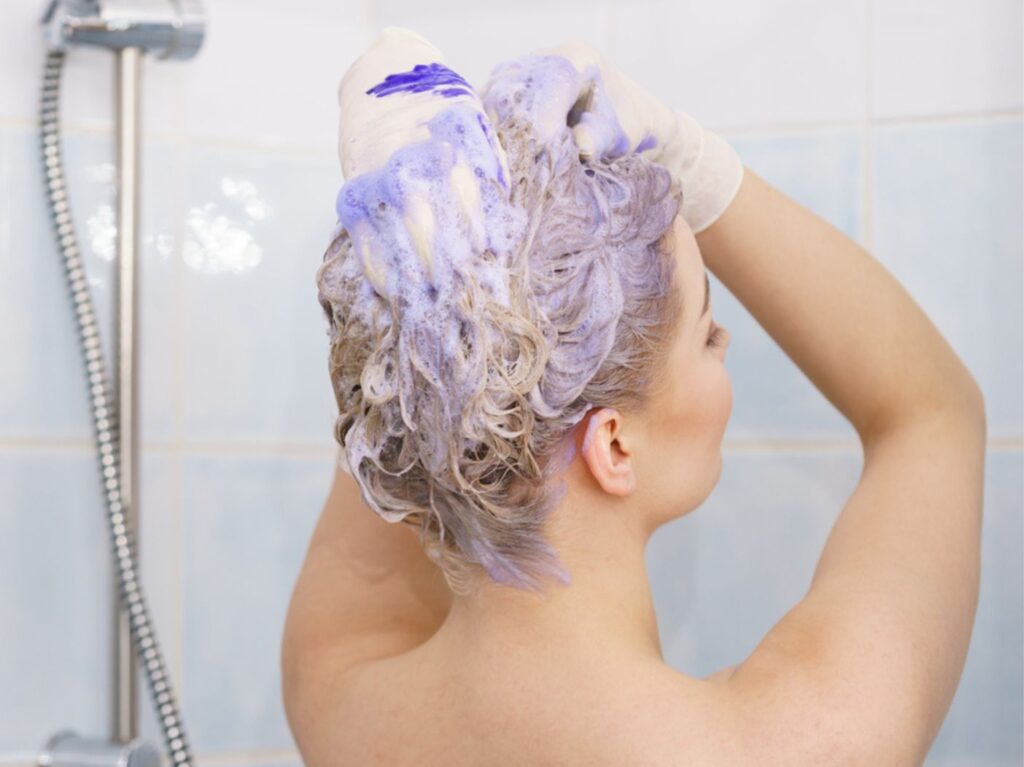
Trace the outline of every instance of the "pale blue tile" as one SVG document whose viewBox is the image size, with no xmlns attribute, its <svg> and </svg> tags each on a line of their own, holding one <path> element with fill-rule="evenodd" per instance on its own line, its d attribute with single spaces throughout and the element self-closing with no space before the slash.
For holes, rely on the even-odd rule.
<svg viewBox="0 0 1024 767">
<path fill-rule="evenodd" d="M 377 4 L 331 0 L 305 0 L 295 5 L 274 0 L 218 0 L 202 3 L 209 36 L 197 56 L 183 64 L 176 62 L 161 69 L 181 69 L 184 79 L 183 98 L 175 112 L 186 134 L 261 145 L 278 144 L 333 151 L 337 145 L 338 112 L 337 91 L 340 78 L 355 58 L 365 50 L 370 41 L 368 19 Z"/>
<path fill-rule="evenodd" d="M 0 753 L 39 749 L 57 730 L 70 727 L 85 733 L 106 732 L 110 722 L 112 614 L 113 604 L 112 565 L 99 472 L 94 454 L 81 450 L 52 448 L 3 452 L 0 467 L 0 615 Z"/>
<path fill-rule="evenodd" d="M 336 406 L 329 382 L 327 320 L 317 300 L 316 275 L 335 223 L 334 202 L 341 176 L 334 161 L 281 157 L 197 147 L 189 150 L 187 168 L 186 231 L 183 252 L 185 268 L 185 431 L 188 439 L 302 440 L 331 445 Z"/>
<path fill-rule="evenodd" d="M 48 736 L 65 726 L 86 733 L 106 732 L 112 698 L 111 680 L 113 571 L 110 537 L 95 453 L 60 448 L 8 453 L 0 462 L 0 557 L 8 576 L 0 580 L 0 694 L 0 751 L 39 748 Z M 163 652 L 175 686 L 178 681 L 181 655 L 176 581 L 181 572 L 179 554 L 172 544 L 174 489 L 173 458 L 144 452 L 139 473 L 142 544 L 140 556 L 142 583 L 158 643 Z M 159 742 L 149 691 L 140 672 L 139 696 L 143 737 Z"/>
<path fill-rule="evenodd" d="M 37 120 L 40 94 L 47 51 L 40 19 L 49 3 L 21 2 L 3 2 L 4 16 L 0 34 L 0 115 L 20 121 Z M 115 58 L 110 50 L 88 45 L 75 45 L 67 55 L 62 75 L 61 92 L 61 119 L 68 124 L 87 125 L 92 129 L 111 129 L 116 117 L 114 94 Z M 177 81 L 184 67 L 181 62 L 156 61 L 155 57 L 147 57 L 143 64 L 141 111 L 144 131 L 156 126 L 166 130 L 176 129 L 180 110 Z"/>
<path fill-rule="evenodd" d="M 703 676 L 746 659 L 768 631 L 804 596 L 831 528 L 858 481 L 863 459 L 858 451 L 727 453 L 721 482 L 700 509 L 658 530 L 648 548 L 648 563 L 666 661 L 686 673 Z M 990 450 L 987 456 L 980 598 L 969 653 L 954 701 L 929 755 L 928 766 L 1020 764 L 1024 689 L 1022 678 L 1022 601 L 1022 461 L 1021 450 Z"/>
<path fill-rule="evenodd" d="M 333 457 L 315 458 L 189 456 L 185 457 L 183 499 L 185 556 L 184 635 L 184 691 L 186 716 L 194 748 L 204 751 L 277 750 L 294 748 L 281 701 L 279 665 L 280 642 L 289 598 L 314 526 L 328 493 L 333 470 Z"/>
<path fill-rule="evenodd" d="M 178 372 L 180 367 L 182 333 L 176 272 L 178 268 L 175 257 L 179 251 L 177 189 L 181 151 L 175 144 L 154 141 L 143 144 L 142 170 L 140 253 L 137 316 L 139 343 L 138 371 L 140 392 L 141 432 L 143 440 L 169 440 L 173 438 L 181 394 Z"/>
<path fill-rule="evenodd" d="M 862 462 L 859 451 L 853 450 L 806 452 L 726 453 L 720 483 L 700 508 L 658 530 L 649 544 L 648 562 L 664 655 L 669 664 L 689 674 L 702 676 L 745 659 L 782 615 L 805 594 L 834 520 L 857 482 Z"/>
<path fill-rule="evenodd" d="M 23 129 L 0 129 L 0 343 L 12 360 L 0 382 L 0 435 L 18 436 L 91 438 L 93 433 L 87 383 L 73 307 L 53 232 L 42 180 L 36 132 Z M 173 209 L 175 150 L 170 144 L 153 143 L 143 151 L 138 303 L 140 427 L 143 439 L 171 437 L 174 412 L 173 340 L 174 336 L 173 267 Z M 89 281 L 111 387 L 114 374 L 109 368 L 113 342 L 114 259 L 116 243 L 114 175 L 109 137 L 64 136 L 64 164 L 78 244 Z"/>
<path fill-rule="evenodd" d="M 875 252 L 880 261 L 900 280 L 961 357 L 980 384 L 986 398 L 990 437 L 1020 437 L 1024 431 L 1024 309 L 1022 305 L 1024 192 L 1022 188 L 1022 122 L 1018 119 L 954 125 L 923 125 L 874 129 L 874 191 Z"/>
<path fill-rule="evenodd" d="M 747 310 L 715 276 L 711 278 L 715 318 L 730 330 L 732 338 L 726 364 L 734 386 L 734 406 L 725 439 L 794 438 L 830 439 L 855 437 L 854 429 L 787 356 Z M 796 135 L 728 138 L 746 165 L 786 194 L 824 218 L 852 238 L 860 242 L 862 184 L 860 133 L 854 130 L 838 130 Z"/>
<path fill-rule="evenodd" d="M 863 187 L 861 131 L 853 129 L 838 129 L 799 134 L 767 135 L 762 136 L 722 134 L 737 151 L 743 164 L 858 242 L 862 241 L 861 232 Z"/>
<path fill-rule="evenodd" d="M 183 546 L 181 538 L 180 460 L 175 453 L 144 451 L 142 457 L 142 475 L 140 479 L 140 546 L 139 559 L 143 588 L 165 665 L 186 731 L 191 740 L 191 718 L 182 707 L 182 620 L 181 609 L 183 566 Z M 138 679 L 139 722 L 140 736 L 162 749 L 163 741 L 149 687 L 140 667 Z"/>
<path fill-rule="evenodd" d="M 927 767 L 958 767 L 962 764 L 1003 766 L 1024 764 L 1024 730 L 1024 679 L 1022 675 L 1024 589 L 1022 583 L 1024 568 L 1022 561 L 1022 511 L 1024 504 L 1022 454 L 1020 450 L 990 450 L 986 462 L 985 508 L 983 523 L 981 581 L 978 607 L 965 668 L 949 712 L 928 757 Z"/>
</svg>

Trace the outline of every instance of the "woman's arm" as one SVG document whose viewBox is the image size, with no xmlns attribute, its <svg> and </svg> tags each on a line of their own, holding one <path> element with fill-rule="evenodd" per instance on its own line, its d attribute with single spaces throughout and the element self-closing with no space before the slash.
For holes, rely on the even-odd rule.
<svg viewBox="0 0 1024 767">
<path fill-rule="evenodd" d="M 302 718 L 304 712 L 317 710 L 317 697 L 334 695 L 330 680 L 340 681 L 344 673 L 362 662 L 400 653 L 422 643 L 435 632 L 449 612 L 452 596 L 439 568 L 427 558 L 414 530 L 406 524 L 386 522 L 363 503 L 357 482 L 340 468 L 336 468 L 333 484 L 309 544 L 301 571 L 292 593 L 282 642 L 281 659 L 286 705 L 290 721 Z"/>
<path fill-rule="evenodd" d="M 901 425 L 941 411 L 977 412 L 980 406 L 979 389 L 966 367 L 904 287 L 865 249 L 818 216 L 777 190 L 747 167 L 738 195 L 719 221 L 696 236 L 705 263 L 750 312 L 825 396 L 846 416 L 865 442 Z"/>
<path fill-rule="evenodd" d="M 735 200 L 712 226 L 696 236 L 705 262 L 858 431 L 864 447 L 864 468 L 858 485 L 833 526 L 805 597 L 778 622 L 727 681 L 752 739 L 792 733 L 793 761 L 823 763 L 828 755 L 858 764 L 921 764 L 947 712 L 963 668 L 977 604 L 986 430 L 982 394 L 965 366 L 903 287 L 862 247 L 747 169 Z"/>
</svg>

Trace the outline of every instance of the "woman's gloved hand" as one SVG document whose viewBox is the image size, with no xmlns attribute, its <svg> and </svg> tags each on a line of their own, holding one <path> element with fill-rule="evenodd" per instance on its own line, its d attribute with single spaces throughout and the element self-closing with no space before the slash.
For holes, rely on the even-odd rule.
<svg viewBox="0 0 1024 767">
<path fill-rule="evenodd" d="M 581 41 L 570 41 L 561 45 L 533 52 L 539 55 L 557 55 L 569 59 L 581 76 L 582 86 L 578 101 L 567 116 L 582 157 L 608 159 L 634 152 L 646 152 L 646 156 L 669 170 L 683 195 L 681 214 L 694 232 L 698 233 L 712 224 L 732 202 L 742 181 L 743 165 L 736 151 L 720 136 L 703 128 L 694 118 L 679 110 L 672 109 L 644 89 L 615 67 L 595 48 Z"/>
</svg>

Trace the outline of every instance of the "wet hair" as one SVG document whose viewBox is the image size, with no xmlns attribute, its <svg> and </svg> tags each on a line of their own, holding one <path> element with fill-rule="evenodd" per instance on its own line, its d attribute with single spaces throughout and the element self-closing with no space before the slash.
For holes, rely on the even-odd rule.
<svg viewBox="0 0 1024 767">
<path fill-rule="evenodd" d="M 329 373 L 339 410 L 333 434 L 343 449 L 339 463 L 360 482 L 364 502 L 383 518 L 415 526 L 428 557 L 440 567 L 451 590 L 465 595 L 481 570 L 497 583 L 540 591 L 546 579 L 572 580 L 543 534 L 544 521 L 566 492 L 562 474 L 575 453 L 574 428 L 592 408 L 613 407 L 625 414 L 643 411 L 665 372 L 666 358 L 682 315 L 670 235 L 681 197 L 670 189 L 670 172 L 636 153 L 610 161 L 582 161 L 567 127 L 541 142 L 533 125 L 513 113 L 493 127 L 508 160 L 511 202 L 524 212 L 527 233 L 509 265 L 505 301 L 495 301 L 468 269 L 455 274 L 463 298 L 430 324 L 402 329 L 399 307 L 380 298 L 371 319 L 352 308 L 367 289 L 349 233 L 339 225 L 317 271 L 318 299 L 329 320 Z M 443 324 L 458 329 L 459 345 L 442 360 L 435 359 Z M 455 382 L 474 381 L 468 392 Z"/>
</svg>

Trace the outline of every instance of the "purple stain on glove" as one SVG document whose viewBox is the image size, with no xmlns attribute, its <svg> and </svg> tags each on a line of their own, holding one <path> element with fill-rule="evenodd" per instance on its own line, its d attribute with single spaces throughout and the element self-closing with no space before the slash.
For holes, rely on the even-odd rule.
<svg viewBox="0 0 1024 767">
<path fill-rule="evenodd" d="M 657 139 L 649 133 L 638 145 L 634 151 L 634 153 L 640 153 L 657 145 Z"/>
<path fill-rule="evenodd" d="M 417 64 L 409 71 L 389 75 L 380 83 L 367 90 L 365 94 L 380 97 L 402 92 L 413 93 L 432 91 L 444 97 L 455 97 L 463 95 L 475 95 L 472 87 L 457 73 L 440 63 L 435 62 L 428 64 Z"/>
<path fill-rule="evenodd" d="M 625 154 L 629 151 L 629 140 L 625 133 L 618 133 L 614 142 L 610 148 L 606 152 L 604 156 L 611 158 L 619 157 Z"/>
</svg>

